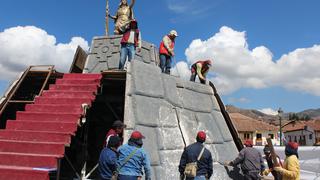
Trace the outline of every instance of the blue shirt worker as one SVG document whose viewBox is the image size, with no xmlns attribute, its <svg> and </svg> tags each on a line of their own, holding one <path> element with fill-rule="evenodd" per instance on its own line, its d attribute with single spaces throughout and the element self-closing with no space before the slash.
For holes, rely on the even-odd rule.
<svg viewBox="0 0 320 180">
<path fill-rule="evenodd" d="M 179 170 L 181 179 L 186 180 L 204 180 L 208 179 L 212 176 L 213 170 L 213 162 L 211 152 L 204 147 L 203 143 L 205 142 L 206 138 L 206 133 L 203 131 L 198 131 L 196 139 L 198 141 L 186 147 L 181 157 L 179 166 Z M 187 165 L 191 163 L 196 163 L 196 172 L 193 177 L 189 177 L 191 176 L 187 174 L 185 170 Z"/>
<path fill-rule="evenodd" d="M 147 180 L 151 180 L 151 166 L 149 158 L 145 151 L 143 147 L 143 143 L 142 139 L 146 138 L 138 131 L 133 131 L 127 144 L 122 145 L 119 149 L 119 158 L 117 164 L 119 173 L 118 180 L 136 180 L 141 179 L 141 178 L 143 174 L 143 170 L 142 169 L 144 168 L 145 175 L 145 179 Z"/>
<path fill-rule="evenodd" d="M 110 180 L 112 176 L 113 172 L 115 172 L 117 167 L 116 166 L 118 156 L 117 152 L 117 148 L 120 146 L 121 142 L 121 138 L 118 136 L 111 136 L 109 139 L 109 141 L 106 148 L 103 149 L 100 155 L 99 162 L 99 168 L 100 176 L 101 180 Z"/>
</svg>

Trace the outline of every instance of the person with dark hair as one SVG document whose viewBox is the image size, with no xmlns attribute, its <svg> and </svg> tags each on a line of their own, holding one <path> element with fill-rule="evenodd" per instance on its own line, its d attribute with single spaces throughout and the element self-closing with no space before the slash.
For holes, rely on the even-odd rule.
<svg viewBox="0 0 320 180">
<path fill-rule="evenodd" d="M 139 131 L 133 131 L 127 144 L 122 145 L 119 149 L 119 158 L 117 162 L 117 168 L 119 176 L 118 175 L 118 180 L 134 180 L 141 179 L 141 178 L 143 174 L 142 168 L 144 168 L 144 171 L 146 180 L 151 180 L 151 166 L 149 158 L 143 147 L 143 140 L 141 140 L 145 138 Z"/>
<path fill-rule="evenodd" d="M 124 33 L 121 42 L 121 48 L 119 65 L 119 69 L 122 70 L 123 70 L 126 62 L 127 56 L 128 58 L 128 62 L 132 62 L 131 61 L 134 57 L 137 49 L 138 52 L 142 51 L 141 50 L 141 34 L 138 28 L 138 22 L 135 20 L 131 20 L 131 21 L 128 28 Z"/>
<path fill-rule="evenodd" d="M 121 138 L 117 136 L 111 136 L 107 145 L 108 146 L 104 148 L 100 154 L 99 163 L 99 168 L 100 176 L 101 180 L 110 180 L 112 177 L 114 171 L 115 173 L 117 166 L 116 167 L 117 160 L 117 156 L 118 156 L 117 152 L 117 148 L 120 146 Z"/>
<path fill-rule="evenodd" d="M 263 172 L 265 168 L 263 160 L 261 154 L 257 149 L 253 148 L 253 144 L 252 140 L 246 140 L 244 144 L 246 147 L 242 149 L 239 153 L 238 157 L 234 160 L 230 162 L 225 162 L 225 165 L 235 166 L 239 164 L 241 164 L 241 168 L 243 173 L 246 180 L 260 180 L 261 178 L 260 173 L 262 173 Z"/>
<path fill-rule="evenodd" d="M 278 172 L 274 170 L 275 164 L 272 159 L 271 152 L 271 148 L 267 145 L 266 144 L 263 150 L 265 155 L 265 159 L 266 159 L 268 165 L 268 169 L 266 169 L 263 171 L 263 175 L 267 176 L 270 172 L 271 172 L 274 177 L 274 180 L 281 180 L 282 178 L 281 179 L 281 174 Z M 277 163 L 281 165 L 281 161 L 279 156 L 277 156 L 278 163 L 277 161 Z"/>
<path fill-rule="evenodd" d="M 212 64 L 212 61 L 210 60 L 201 60 L 199 61 L 198 61 L 191 66 L 191 74 L 190 81 L 196 82 L 195 81 L 197 74 L 200 81 L 201 84 L 206 84 L 206 76 Z"/>
<path fill-rule="evenodd" d="M 298 157 L 299 159 L 298 150 L 298 143 L 292 142 L 288 142 L 285 148 L 285 153 L 286 157 L 284 162 L 283 167 L 275 167 L 274 170 L 278 172 L 282 175 L 282 180 L 300 180 L 300 167 Z"/>
<path fill-rule="evenodd" d="M 115 136 L 122 137 L 123 131 L 125 127 L 126 129 L 126 125 L 122 122 L 123 121 L 117 120 L 112 124 L 112 128 L 108 131 L 106 135 L 104 145 L 108 144 L 109 139 L 111 136 Z M 122 139 L 121 142 L 121 146 L 123 142 L 123 141 Z"/>
<path fill-rule="evenodd" d="M 196 142 L 186 147 L 183 152 L 180 160 L 179 169 L 181 179 L 192 180 L 204 180 L 208 179 L 212 176 L 213 170 L 213 163 L 212 156 L 210 151 L 204 147 L 203 143 L 205 142 L 206 138 L 206 133 L 203 131 L 199 131 L 197 134 L 196 138 Z"/>
</svg>

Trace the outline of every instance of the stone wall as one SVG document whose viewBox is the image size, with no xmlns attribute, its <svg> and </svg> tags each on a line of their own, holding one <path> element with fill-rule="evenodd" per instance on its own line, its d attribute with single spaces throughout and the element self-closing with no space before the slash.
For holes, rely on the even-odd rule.
<svg viewBox="0 0 320 180">
<path fill-rule="evenodd" d="M 138 130 L 142 132 L 146 138 L 144 141 L 144 147 L 150 156 L 153 172 L 153 180 L 179 180 L 178 166 L 184 147 L 194 142 L 197 131 L 204 130 L 207 134 L 206 147 L 211 151 L 214 162 L 214 173 L 211 179 L 240 179 L 239 169 L 235 169 L 220 165 L 225 161 L 232 160 L 237 156 L 238 152 L 214 94 L 210 86 L 192 82 L 186 81 L 176 77 L 161 73 L 160 68 L 156 66 L 158 59 L 157 50 L 154 45 L 144 42 L 142 52 L 137 54 L 134 60 L 128 65 L 126 86 L 125 103 L 125 113 L 124 121 L 127 126 L 125 133 L 125 143 L 133 130 Z M 120 40 L 121 36 L 113 36 L 111 37 L 102 37 L 94 38 L 92 45 L 91 51 L 87 59 L 85 72 L 99 72 L 103 70 L 115 69 L 118 65 L 120 54 Z"/>
</svg>

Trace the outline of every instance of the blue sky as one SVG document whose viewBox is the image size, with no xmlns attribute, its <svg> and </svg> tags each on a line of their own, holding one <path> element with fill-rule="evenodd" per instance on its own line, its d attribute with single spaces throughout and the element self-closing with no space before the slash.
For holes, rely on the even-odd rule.
<svg viewBox="0 0 320 180">
<path fill-rule="evenodd" d="M 210 57 L 214 59 L 212 75 L 212 81 L 217 85 L 225 104 L 233 104 L 240 107 L 259 109 L 269 108 L 276 109 L 281 106 L 285 111 L 301 111 L 308 108 L 320 108 L 319 82 L 318 73 L 309 73 L 307 69 L 299 74 L 299 68 L 296 68 L 297 60 L 302 62 L 300 66 L 308 67 L 320 57 L 318 47 L 312 48 L 320 43 L 320 24 L 318 23 L 320 2 L 316 0 L 303 1 L 293 0 L 276 0 L 262 1 L 248 0 L 244 1 L 228 0 L 164 0 L 148 1 L 136 0 L 135 13 L 144 40 L 158 45 L 163 35 L 172 29 L 176 29 L 179 34 L 176 45 L 176 60 L 189 64 L 201 57 Z M 86 44 L 81 40 L 70 40 L 74 37 L 80 37 L 90 44 L 92 37 L 103 35 L 104 29 L 105 1 L 101 0 L 56 0 L 52 1 L 34 0 L 2 0 L 0 8 L 0 33 L 7 29 L 19 26 L 33 26 L 56 38 L 49 47 L 56 48 L 59 43 L 65 48 L 72 48 L 74 43 Z M 265 72 L 260 77 L 256 72 L 240 71 L 237 66 L 246 67 L 255 63 L 246 64 L 242 61 L 230 61 L 237 57 L 245 59 L 250 58 L 254 61 L 261 58 L 265 63 L 270 59 L 274 62 L 271 69 L 260 67 L 266 71 L 270 71 L 271 75 Z M 9 83 L 5 80 L 5 75 L 1 74 L 0 89 L 2 93 Z M 119 0 L 110 0 L 111 13 L 115 13 Z M 271 76 L 275 74 L 285 72 L 290 68 L 293 72 L 283 73 L 281 78 Z M 199 53 L 198 44 L 201 48 L 212 47 L 207 52 Z M 0 55 L 0 60 L 5 66 L 7 57 Z M 294 71 L 298 73 L 300 79 L 295 81 Z M 223 62 L 234 63 L 234 66 L 225 66 Z M 258 53 L 254 52 L 255 47 L 262 47 Z M 295 51 L 300 48 L 304 48 L 303 52 Z M 319 69 L 319 62 L 313 66 Z M 216 44 L 222 42 L 223 48 Z M 192 42 L 198 38 L 201 42 Z M 245 47 L 240 47 L 244 40 Z M 237 52 L 233 57 L 230 52 Z M 239 42 L 240 46 L 232 46 Z M 185 53 L 188 47 L 190 53 Z M 66 58 L 60 55 L 56 57 Z M 252 69 L 257 68 L 253 64 Z M 186 71 L 185 68 L 178 71 Z"/>
</svg>

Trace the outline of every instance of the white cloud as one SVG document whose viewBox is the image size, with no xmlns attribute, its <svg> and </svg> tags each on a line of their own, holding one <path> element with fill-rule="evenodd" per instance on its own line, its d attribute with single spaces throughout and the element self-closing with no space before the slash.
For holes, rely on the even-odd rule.
<svg viewBox="0 0 320 180">
<path fill-rule="evenodd" d="M 172 75 L 179 77 L 185 80 L 189 80 L 190 78 L 191 73 L 190 71 L 187 63 L 183 61 L 178 61 L 180 62 L 177 62 L 176 66 L 173 67 L 171 71 L 172 71 L 171 74 Z"/>
<path fill-rule="evenodd" d="M 218 89 L 223 94 L 229 94 L 242 88 L 251 88 L 258 89 L 276 86 L 280 86 L 290 90 L 300 91 L 318 96 L 320 96 L 320 60 L 320 45 L 314 45 L 314 47 L 297 49 L 289 53 L 284 55 L 279 60 L 273 60 L 272 52 L 267 48 L 263 46 L 256 47 L 251 50 L 249 50 L 245 32 L 239 32 L 228 27 L 221 27 L 220 31 L 207 40 L 203 40 L 197 39 L 193 40 L 185 52 L 187 58 L 187 62 L 191 64 L 200 59 L 213 59 L 213 67 L 210 69 L 216 74 L 211 79 Z"/>
<path fill-rule="evenodd" d="M 79 44 L 83 49 L 87 50 L 89 49 L 88 42 L 80 37 L 73 37 L 69 43 L 57 43 L 56 39 L 53 35 L 49 35 L 46 31 L 36 27 L 32 26 L 27 26 L 23 27 L 19 26 L 17 27 L 9 28 L 0 33 L 0 79 L 5 80 L 10 80 L 14 77 L 20 72 L 25 70 L 28 66 L 33 65 L 55 65 L 56 69 L 61 72 L 67 72 L 71 64 L 73 59 L 74 53 Z"/>
<path fill-rule="evenodd" d="M 250 101 L 250 100 L 244 97 L 239 98 L 235 98 L 231 97 L 228 99 L 229 103 L 249 103 Z"/>
<path fill-rule="evenodd" d="M 273 108 L 265 108 L 263 109 L 257 110 L 265 114 L 270 115 L 278 115 L 278 114 L 277 110 L 271 109 Z"/>
</svg>

